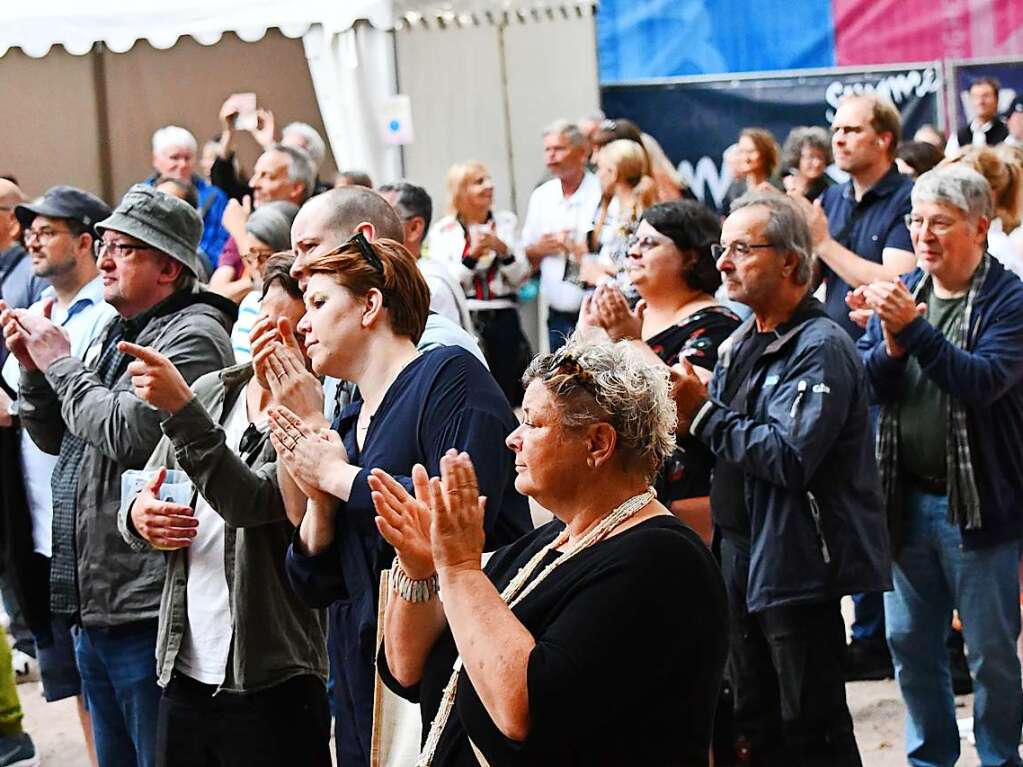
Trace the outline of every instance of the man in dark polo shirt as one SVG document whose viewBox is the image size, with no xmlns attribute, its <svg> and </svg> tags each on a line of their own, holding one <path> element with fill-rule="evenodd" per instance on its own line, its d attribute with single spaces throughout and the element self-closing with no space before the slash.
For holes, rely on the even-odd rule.
<svg viewBox="0 0 1023 767">
<path fill-rule="evenodd" d="M 832 125 L 832 146 L 837 166 L 851 175 L 846 183 L 828 188 L 814 206 L 797 197 L 806 213 L 822 278 L 826 283 L 826 312 L 856 340 L 862 335 L 864 329 L 851 319 L 846 297 L 850 290 L 877 280 L 893 280 L 915 268 L 915 258 L 904 218 L 911 210 L 912 179 L 899 173 L 893 158 L 902 133 L 899 113 L 891 103 L 872 94 L 848 96 L 841 101 Z M 893 671 L 884 635 L 884 612 L 881 594 L 853 595 L 856 610 L 847 660 L 847 679 L 878 679 L 892 677 Z"/>
</svg>

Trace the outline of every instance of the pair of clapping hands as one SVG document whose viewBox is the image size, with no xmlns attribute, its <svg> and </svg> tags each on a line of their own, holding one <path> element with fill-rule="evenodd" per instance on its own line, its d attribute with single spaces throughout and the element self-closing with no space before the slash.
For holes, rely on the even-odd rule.
<svg viewBox="0 0 1023 767">
<path fill-rule="evenodd" d="M 263 317 L 254 326 L 250 335 L 254 373 L 260 384 L 271 393 L 272 404 L 267 412 L 271 430 L 270 438 L 289 473 L 307 496 L 316 490 L 314 483 L 331 457 L 347 461 L 347 456 L 337 434 L 330 430 L 323 413 L 323 392 L 321 382 L 305 368 L 305 359 L 288 319 Z M 199 524 L 191 507 L 159 500 L 160 490 L 167 471 L 162 467 L 137 497 L 130 510 L 136 532 L 159 549 L 174 549 L 189 546 Z M 194 395 L 180 372 L 166 356 L 149 347 L 123 342 L 118 347 L 121 352 L 136 358 L 127 366 L 136 396 L 154 407 L 174 415 L 188 404 Z"/>
<path fill-rule="evenodd" d="M 872 316 L 877 315 L 880 321 L 888 354 L 892 357 L 903 357 L 906 351 L 894 338 L 912 322 L 926 312 L 926 304 L 916 302 L 913 296 L 900 280 L 878 281 L 863 285 L 847 293 L 846 302 L 850 309 L 849 318 L 862 327 L 866 326 Z"/>
<path fill-rule="evenodd" d="M 479 495 L 478 483 L 472 462 L 467 453 L 451 449 L 440 460 L 441 477 L 430 478 L 422 465 L 416 464 L 412 471 L 414 495 L 410 495 L 404 486 L 384 471 L 374 468 L 368 479 L 376 514 L 375 523 L 382 537 L 395 549 L 400 566 L 411 579 L 420 580 L 428 578 L 437 573 L 479 569 L 485 540 L 484 521 L 486 498 Z"/>
<path fill-rule="evenodd" d="M 30 372 L 47 371 L 52 363 L 71 354 L 71 346 L 69 337 L 64 329 L 54 323 L 51 318 L 55 299 L 51 297 L 45 299 L 41 305 L 41 311 L 26 309 L 12 309 L 4 302 L 0 300 L 0 324 L 3 328 L 4 341 L 8 349 L 17 359 L 23 369 Z"/>
</svg>

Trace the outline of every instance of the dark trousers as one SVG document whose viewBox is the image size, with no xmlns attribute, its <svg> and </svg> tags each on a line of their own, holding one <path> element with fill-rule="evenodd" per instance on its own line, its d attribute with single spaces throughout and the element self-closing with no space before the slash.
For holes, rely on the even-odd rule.
<svg viewBox="0 0 1023 767">
<path fill-rule="evenodd" d="M 375 629 L 359 635 L 360 612 L 352 601 L 335 602 L 329 609 L 331 617 L 330 643 L 327 650 L 333 654 L 334 676 L 333 698 L 335 715 L 334 733 L 337 764 L 346 767 L 370 767 L 375 677 L 376 672 L 372 654 L 375 648 Z"/>
<path fill-rule="evenodd" d="M 885 618 L 883 593 L 875 592 L 871 593 L 857 594 L 852 595 L 854 607 L 854 621 L 852 625 L 852 639 L 883 652 L 888 652 L 885 636 Z"/>
<path fill-rule="evenodd" d="M 474 312 L 473 317 L 476 328 L 483 343 L 483 349 L 490 371 L 510 403 L 514 407 L 521 405 L 523 394 L 522 375 L 531 357 L 529 346 L 522 330 L 517 307 L 492 310 L 483 310 Z"/>
<path fill-rule="evenodd" d="M 312 767 L 330 767 L 330 717 L 323 681 L 311 675 L 298 676 L 265 690 L 244 694 L 221 692 L 215 695 L 216 686 L 200 683 L 175 671 L 160 700 L 157 736 L 157 767 L 282 767 L 286 765 L 308 765 Z"/>
<path fill-rule="evenodd" d="M 732 641 L 727 669 L 735 694 L 735 727 L 738 750 L 749 753 L 745 763 L 757 767 L 860 767 L 861 763 L 846 702 L 842 662 L 846 640 L 839 599 L 818 603 L 776 607 L 752 614 L 745 609 L 750 560 L 747 547 L 726 537 L 721 542 L 722 569 L 732 613 Z"/>
<path fill-rule="evenodd" d="M 549 351 L 553 353 L 565 345 L 566 338 L 574 332 L 579 316 L 579 312 L 566 312 L 549 308 L 547 321 L 549 344 Z"/>
</svg>

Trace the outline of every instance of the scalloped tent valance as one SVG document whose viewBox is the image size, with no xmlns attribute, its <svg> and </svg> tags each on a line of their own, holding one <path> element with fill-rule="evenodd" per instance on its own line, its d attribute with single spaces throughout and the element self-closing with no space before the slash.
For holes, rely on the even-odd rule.
<svg viewBox="0 0 1023 767">
<path fill-rule="evenodd" d="M 558 13 L 565 15 L 593 8 L 594 0 L 454 0 L 446 3 L 417 0 L 182 0 L 158 5 L 150 0 L 94 0 L 88 4 L 77 0 L 50 0 L 44 3 L 0 3 L 0 57 L 12 48 L 19 48 L 29 57 L 42 58 L 57 44 L 74 55 L 85 55 L 98 41 L 114 52 L 125 53 L 140 39 L 159 49 L 171 48 L 182 36 L 190 36 L 203 45 L 215 45 L 225 32 L 233 32 L 243 40 L 253 42 L 261 39 L 269 28 L 279 28 L 286 37 L 303 37 L 315 23 L 329 34 L 345 31 L 361 19 L 382 30 L 419 24 L 460 25 L 522 21 Z"/>
</svg>

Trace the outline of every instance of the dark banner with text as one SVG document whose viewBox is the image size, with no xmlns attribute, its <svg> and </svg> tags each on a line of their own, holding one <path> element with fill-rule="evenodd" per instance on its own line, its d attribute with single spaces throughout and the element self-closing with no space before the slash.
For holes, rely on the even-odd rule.
<svg viewBox="0 0 1023 767">
<path fill-rule="evenodd" d="M 723 167 L 722 152 L 737 140 L 739 131 L 748 126 L 770 129 L 781 145 L 792 127 L 813 125 L 829 127 L 840 99 L 849 93 L 878 92 L 888 97 L 902 113 L 905 135 L 912 135 L 923 123 L 938 124 L 943 81 L 940 64 L 898 70 L 842 71 L 797 75 L 699 81 L 683 78 L 652 83 L 607 85 L 602 88 L 602 107 L 609 117 L 624 117 L 633 120 L 658 140 L 696 194 L 710 205 L 719 206 L 731 181 Z"/>
</svg>

